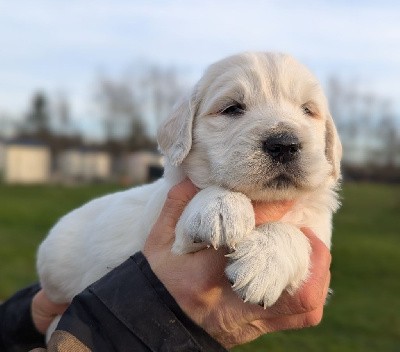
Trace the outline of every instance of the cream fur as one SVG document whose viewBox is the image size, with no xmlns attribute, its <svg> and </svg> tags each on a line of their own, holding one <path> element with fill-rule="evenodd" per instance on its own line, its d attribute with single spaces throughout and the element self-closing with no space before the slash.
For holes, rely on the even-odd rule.
<svg viewBox="0 0 400 352">
<path fill-rule="evenodd" d="M 271 306 L 284 290 L 294 292 L 308 276 L 310 247 L 306 238 L 299 230 L 299 226 L 308 226 L 330 247 L 332 214 L 338 207 L 336 192 L 340 175 L 341 145 L 320 85 L 308 70 L 288 55 L 267 53 L 244 53 L 220 61 L 209 67 L 188 98 L 177 107 L 159 129 L 158 137 L 160 148 L 166 158 L 165 176 L 155 183 L 96 199 L 66 215 L 56 224 L 39 248 L 37 265 L 41 283 L 51 299 L 57 302 L 69 302 L 79 292 L 142 248 L 149 232 L 159 214 L 169 189 L 187 175 L 201 190 L 187 206 L 178 223 L 173 251 L 178 254 L 198 250 L 206 245 L 227 246 L 232 251 L 226 273 L 237 293 L 247 301 Z M 269 135 L 289 131 L 297 136 L 302 147 L 298 163 L 290 169 L 273 162 L 262 149 L 262 143 Z M 255 228 L 252 201 L 283 200 L 296 199 L 295 207 L 280 221 Z M 246 106 L 242 116 L 227 116 L 220 112 L 235 101 Z M 282 173 L 290 174 L 291 182 L 284 187 L 276 187 L 275 178 Z M 311 117 L 304 113 L 303 104 L 311 106 L 314 113 Z"/>
</svg>

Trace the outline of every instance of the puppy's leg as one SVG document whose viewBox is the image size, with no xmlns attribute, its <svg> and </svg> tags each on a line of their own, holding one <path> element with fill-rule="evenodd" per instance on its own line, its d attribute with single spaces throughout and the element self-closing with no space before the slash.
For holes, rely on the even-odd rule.
<svg viewBox="0 0 400 352">
<path fill-rule="evenodd" d="M 255 218 L 253 209 L 250 199 L 241 193 L 233 192 L 216 186 L 212 186 L 200 191 L 191 201 L 185 209 L 176 227 L 176 239 L 172 249 L 174 253 L 179 254 L 196 251 L 202 248 L 206 245 L 211 245 L 216 248 L 224 245 L 233 250 L 239 242 L 255 228 Z"/>
<path fill-rule="evenodd" d="M 289 224 L 276 222 L 263 225 L 254 230 L 248 237 L 238 244 L 236 251 L 230 254 L 230 262 L 226 269 L 226 275 L 233 284 L 233 289 L 246 301 L 267 306 L 273 305 L 285 289 L 290 293 L 294 293 L 307 278 L 309 270 L 311 248 L 308 240 L 299 229 Z"/>
</svg>

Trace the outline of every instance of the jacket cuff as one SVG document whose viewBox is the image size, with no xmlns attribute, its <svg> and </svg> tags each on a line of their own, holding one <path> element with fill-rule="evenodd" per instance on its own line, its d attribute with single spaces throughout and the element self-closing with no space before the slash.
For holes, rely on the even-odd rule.
<svg viewBox="0 0 400 352">
<path fill-rule="evenodd" d="M 38 347 L 44 347 L 44 335 L 40 334 L 35 327 L 32 319 L 31 310 L 31 305 L 33 297 L 41 288 L 39 284 L 35 284 L 19 291 L 0 306 L 0 350 L 25 351 Z"/>
<path fill-rule="evenodd" d="M 136 351 L 197 351 L 202 352 L 217 351 L 226 351 L 223 347 L 187 316 L 181 309 L 174 299 L 153 272 L 143 253 L 138 252 L 112 271 L 90 286 L 80 294 L 74 298 L 73 302 L 59 323 L 57 329 L 66 331 L 77 337 L 88 348 L 95 351 L 126 350 L 127 346 L 138 346 Z"/>
</svg>

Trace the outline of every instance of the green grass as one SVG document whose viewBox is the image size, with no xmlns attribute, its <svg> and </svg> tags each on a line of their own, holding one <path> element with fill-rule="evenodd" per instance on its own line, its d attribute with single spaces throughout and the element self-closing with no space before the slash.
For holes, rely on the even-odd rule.
<svg viewBox="0 0 400 352">
<path fill-rule="evenodd" d="M 97 196 L 115 191 L 118 187 L 107 185 L 97 185 L 73 187 L 49 186 L 8 186 L 0 185 L 0 302 L 18 289 L 32 282 L 37 281 L 35 270 L 35 257 L 37 246 L 57 219 L 67 212 L 81 205 L 87 201 Z"/>
<path fill-rule="evenodd" d="M 335 292 L 330 304 L 326 308 L 323 323 L 316 328 L 266 335 L 251 343 L 234 349 L 235 352 L 254 351 L 311 351 L 347 351 L 351 352 L 364 351 L 400 351 L 400 186 L 392 186 L 361 184 L 345 185 L 342 195 L 343 206 L 335 218 L 334 224 L 332 278 L 331 285 Z M 36 280 L 34 263 L 36 247 L 51 226 L 61 215 L 96 196 L 114 191 L 117 186 L 97 185 L 95 186 L 63 187 L 57 186 L 0 186 L 0 300 L 5 298 L 20 288 Z"/>
<path fill-rule="evenodd" d="M 394 186 L 359 184 L 351 184 L 344 187 L 342 194 L 343 205 L 334 220 L 332 279 L 331 286 L 335 293 L 330 303 L 326 308 L 322 324 L 316 328 L 265 335 L 252 343 L 234 349 L 235 352 L 254 351 L 254 352 L 269 351 L 277 352 L 284 351 L 305 351 L 344 352 L 369 351 L 373 352 L 400 351 L 400 186 Z"/>
</svg>

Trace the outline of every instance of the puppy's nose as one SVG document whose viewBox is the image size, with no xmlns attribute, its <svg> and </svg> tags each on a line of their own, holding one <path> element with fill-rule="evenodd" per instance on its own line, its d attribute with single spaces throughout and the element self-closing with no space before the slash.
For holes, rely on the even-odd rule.
<svg viewBox="0 0 400 352">
<path fill-rule="evenodd" d="M 267 138 L 263 143 L 263 149 L 274 161 L 282 163 L 287 163 L 296 159 L 300 153 L 301 145 L 298 139 L 295 135 L 288 133 L 279 133 L 281 134 L 272 135 Z"/>
</svg>

